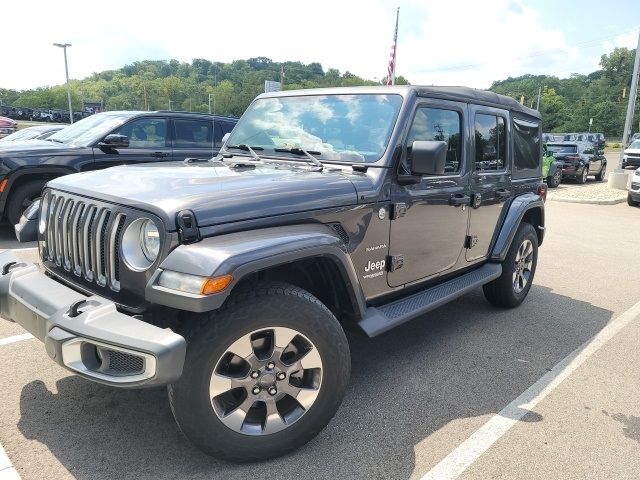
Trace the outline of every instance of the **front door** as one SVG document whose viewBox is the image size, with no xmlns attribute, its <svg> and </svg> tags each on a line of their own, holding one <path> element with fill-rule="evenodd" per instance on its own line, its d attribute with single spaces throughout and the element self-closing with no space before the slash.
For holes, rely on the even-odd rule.
<svg viewBox="0 0 640 480">
<path fill-rule="evenodd" d="M 126 135 L 129 139 L 129 146 L 125 148 L 107 149 L 95 148 L 94 153 L 96 168 L 104 168 L 117 165 L 165 161 L 172 161 L 172 150 L 170 146 L 168 119 L 144 116 L 128 122 L 112 133 Z"/>
<path fill-rule="evenodd" d="M 467 261 L 475 261 L 488 256 L 493 237 L 496 231 L 508 201 L 512 197 L 511 186 L 511 176 L 508 134 L 508 112 L 493 108 L 470 106 L 470 127 L 473 132 L 473 152 L 472 156 L 473 164 L 471 178 L 471 200 L 468 247 L 465 254 Z"/>
<path fill-rule="evenodd" d="M 463 249 L 467 231 L 469 194 L 469 176 L 465 161 L 468 144 L 464 120 L 467 107 L 463 103 L 425 99 L 417 104 L 411 126 L 407 135 L 398 172 L 401 183 L 403 176 L 411 174 L 411 144 L 417 140 L 434 140 L 447 142 L 448 146 L 445 174 L 441 176 L 424 176 L 415 184 L 394 184 L 392 194 L 392 216 L 390 234 L 390 256 L 403 259 L 401 268 L 396 268 L 388 273 L 388 284 L 393 287 L 449 272 L 459 260 Z"/>
</svg>

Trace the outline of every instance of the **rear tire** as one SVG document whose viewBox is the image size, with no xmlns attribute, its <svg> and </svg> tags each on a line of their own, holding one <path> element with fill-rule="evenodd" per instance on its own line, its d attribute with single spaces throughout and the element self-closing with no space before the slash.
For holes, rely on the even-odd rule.
<svg viewBox="0 0 640 480">
<path fill-rule="evenodd" d="M 25 209 L 36 199 L 40 197 L 43 188 L 46 182 L 42 180 L 30 180 L 11 191 L 9 200 L 7 204 L 6 217 L 13 226 L 18 223 Z"/>
<path fill-rule="evenodd" d="M 189 343 L 182 377 L 168 388 L 169 399 L 174 416 L 181 430 L 189 440 L 206 453 L 230 461 L 259 461 L 288 453 L 312 439 L 327 425 L 341 404 L 350 376 L 350 353 L 344 331 L 332 313 L 316 298 L 301 288 L 281 283 L 261 284 L 233 297 L 222 312 L 203 314 L 197 327 L 191 326 L 186 335 Z M 285 367 L 290 360 L 294 367 Z"/>
<path fill-rule="evenodd" d="M 507 254 L 502 264 L 502 273 L 500 277 L 483 286 L 484 295 L 489 302 L 495 306 L 507 308 L 512 308 L 518 306 L 524 301 L 531 287 L 534 277 L 537 264 L 538 240 L 534 227 L 530 223 L 522 222 L 518 229 Z"/>
<path fill-rule="evenodd" d="M 585 184 L 587 181 L 588 173 L 589 175 L 588 168 L 586 167 L 587 166 L 583 167 L 583 171 L 581 175 L 577 177 L 576 178 L 577 183 L 581 184 Z"/>
<path fill-rule="evenodd" d="M 554 174 L 554 175 L 549 177 L 547 183 L 549 188 L 557 188 L 561 182 L 562 178 L 562 174 L 561 170 L 557 170 Z"/>
<path fill-rule="evenodd" d="M 606 164 L 603 164 L 600 171 L 596 176 L 595 174 L 595 179 L 598 181 L 602 181 L 605 179 L 606 171 Z"/>
</svg>

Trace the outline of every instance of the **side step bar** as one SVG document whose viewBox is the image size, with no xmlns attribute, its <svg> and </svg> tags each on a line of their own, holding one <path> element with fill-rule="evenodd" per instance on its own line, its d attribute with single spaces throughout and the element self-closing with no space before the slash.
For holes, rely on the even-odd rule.
<svg viewBox="0 0 640 480">
<path fill-rule="evenodd" d="M 503 271 L 501 265 L 496 263 L 489 263 L 470 271 L 458 277 L 418 292 L 404 298 L 376 307 L 368 307 L 364 318 L 358 323 L 368 336 L 374 337 L 414 318 L 445 304 L 462 295 L 499 277 Z"/>
</svg>

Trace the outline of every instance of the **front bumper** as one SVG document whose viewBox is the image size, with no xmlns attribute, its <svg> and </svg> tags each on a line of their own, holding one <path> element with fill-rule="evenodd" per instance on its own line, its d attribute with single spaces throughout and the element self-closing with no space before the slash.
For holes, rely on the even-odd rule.
<svg viewBox="0 0 640 480">
<path fill-rule="evenodd" d="M 40 272 L 36 266 L 28 262 L 23 262 L 10 251 L 0 252 L 0 312 L 3 318 L 16 322 L 44 343 L 47 354 L 60 365 L 88 379 L 108 385 L 127 388 L 157 386 L 174 382 L 181 377 L 186 353 L 186 340 L 169 329 L 163 329 L 118 312 L 114 303 L 100 296 L 85 296 L 57 282 Z"/>
</svg>

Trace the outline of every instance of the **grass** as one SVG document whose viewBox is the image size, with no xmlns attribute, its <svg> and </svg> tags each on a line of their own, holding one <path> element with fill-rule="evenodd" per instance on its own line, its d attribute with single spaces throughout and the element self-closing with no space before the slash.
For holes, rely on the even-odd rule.
<svg viewBox="0 0 640 480">
<path fill-rule="evenodd" d="M 18 130 L 29 127 L 34 126 L 41 125 L 45 125 L 52 124 L 52 122 L 31 121 L 23 120 L 18 120 Z"/>
</svg>

